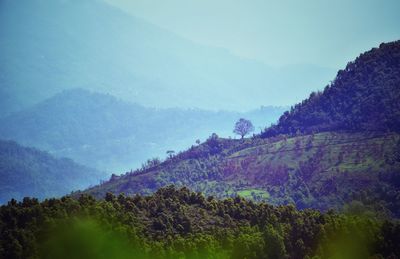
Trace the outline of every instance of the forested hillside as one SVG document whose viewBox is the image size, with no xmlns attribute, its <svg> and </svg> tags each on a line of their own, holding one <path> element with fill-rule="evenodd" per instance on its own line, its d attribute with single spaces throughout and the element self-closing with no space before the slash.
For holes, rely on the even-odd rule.
<svg viewBox="0 0 400 259">
<path fill-rule="evenodd" d="M 113 176 L 109 181 L 84 191 L 101 198 L 108 192 L 129 194 L 149 194 L 166 185 L 186 186 L 193 190 L 220 198 L 240 196 L 257 201 L 266 201 L 272 204 L 284 204 L 293 203 L 299 208 L 315 208 L 326 210 L 332 208 L 341 210 L 346 203 L 356 202 L 371 210 L 378 210 L 385 215 L 400 216 L 400 204 L 398 199 L 400 183 L 400 138 L 399 134 L 379 135 L 360 133 L 356 134 L 342 133 L 320 133 L 289 138 L 284 136 L 264 140 L 256 138 L 243 141 L 222 139 L 214 135 L 204 143 L 179 154 L 160 164 L 150 161 L 141 169 L 118 176 Z"/>
<path fill-rule="evenodd" d="M 23 147 L 12 141 L 4 141 L 0 140 L 0 205 L 12 199 L 21 199 L 27 196 L 41 199 L 49 197 L 58 197 L 66 194 L 75 189 L 85 188 L 98 183 L 104 177 L 104 173 L 102 173 L 93 169 L 76 164 L 72 160 L 64 158 L 58 160 L 45 152 L 32 148 Z"/>
<path fill-rule="evenodd" d="M 334 81 L 321 92 L 311 94 L 309 98 L 291 108 L 290 112 L 285 112 L 280 118 L 277 125 L 267 128 L 261 137 L 267 137 L 279 134 L 289 134 L 344 130 L 357 131 L 393 131 L 400 132 L 400 41 L 382 43 L 379 47 L 362 54 L 353 62 L 349 62 L 345 69 L 339 71 Z"/>
<path fill-rule="evenodd" d="M 14 140 L 21 144 L 45 150 L 58 157 L 68 157 L 79 163 L 105 171 L 112 172 L 127 170 L 140 166 L 142 162 L 151 157 L 158 157 L 162 160 L 166 155 L 166 151 L 171 149 L 177 151 L 186 149 L 195 143 L 197 139 L 204 140 L 213 132 L 226 136 L 233 135 L 232 131 L 235 121 L 241 117 L 252 120 L 257 130 L 262 127 L 275 121 L 286 108 L 282 107 L 262 107 L 256 110 L 244 113 L 224 111 L 217 112 L 197 109 L 164 109 L 148 108 L 134 103 L 126 102 L 109 95 L 96 93 L 81 89 L 64 91 L 32 107 L 11 115 L 0 120 L 0 138 Z"/>
<path fill-rule="evenodd" d="M 294 203 L 298 208 L 341 209 L 349 203 L 355 203 L 366 209 L 392 216 L 400 217 L 399 189 L 400 173 L 399 102 L 399 42 L 385 44 L 362 55 L 347 66 L 346 70 L 340 71 L 333 84 L 322 93 L 314 94 L 310 98 L 283 115 L 278 124 L 269 128 L 260 136 L 245 140 L 232 140 L 220 138 L 214 134 L 204 143 L 172 157 L 163 163 L 150 160 L 140 169 L 121 176 L 114 176 L 107 182 L 86 191 L 100 198 L 107 192 L 133 194 L 149 194 L 168 184 L 183 186 L 221 198 L 239 195 L 250 199 L 267 201 L 274 204 Z"/>
<path fill-rule="evenodd" d="M 108 258 L 123 259 L 134 258 L 138 259 L 151 258 L 211 258 L 254 259 L 265 258 L 278 259 L 289 258 L 293 259 L 310 258 L 349 258 L 353 259 L 376 258 L 399 258 L 400 227 L 398 223 L 361 214 L 338 214 L 331 212 L 324 214 L 315 210 L 298 211 L 292 206 L 282 206 L 276 207 L 263 203 L 254 203 L 239 197 L 220 200 L 197 193 L 191 192 L 186 188 L 178 190 L 171 187 L 159 189 L 153 196 L 145 197 L 141 196 L 127 197 L 123 195 L 115 196 L 107 194 L 104 200 L 98 201 L 89 196 L 81 196 L 77 200 L 66 197 L 59 199 L 50 199 L 40 203 L 35 199 L 26 198 L 20 204 L 13 200 L 0 208 L 0 258 Z"/>
</svg>

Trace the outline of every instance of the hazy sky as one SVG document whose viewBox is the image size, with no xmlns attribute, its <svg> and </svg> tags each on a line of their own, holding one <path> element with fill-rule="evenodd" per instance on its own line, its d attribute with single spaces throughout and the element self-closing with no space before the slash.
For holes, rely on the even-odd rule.
<svg viewBox="0 0 400 259">
<path fill-rule="evenodd" d="M 301 63 L 314 64 L 338 69 L 344 67 L 348 61 L 352 60 L 360 53 L 370 49 L 382 42 L 400 39 L 400 0 L 342 0 L 336 1 L 318 0 L 182 0 L 105 0 L 123 9 L 128 12 L 194 41 L 208 45 L 224 47 L 238 55 L 257 59 L 274 66 Z"/>
</svg>

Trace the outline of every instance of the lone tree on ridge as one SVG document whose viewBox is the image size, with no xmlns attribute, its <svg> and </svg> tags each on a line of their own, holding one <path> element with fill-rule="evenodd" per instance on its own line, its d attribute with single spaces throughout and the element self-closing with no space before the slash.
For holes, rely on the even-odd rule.
<svg viewBox="0 0 400 259">
<path fill-rule="evenodd" d="M 254 127 L 250 120 L 244 119 L 245 118 L 240 118 L 236 123 L 233 132 L 234 133 L 241 136 L 241 140 L 242 139 L 248 134 L 254 131 Z"/>
</svg>

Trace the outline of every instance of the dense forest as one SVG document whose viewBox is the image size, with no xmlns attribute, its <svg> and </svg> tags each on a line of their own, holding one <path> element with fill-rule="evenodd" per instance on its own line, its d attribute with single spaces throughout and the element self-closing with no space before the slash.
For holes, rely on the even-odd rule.
<svg viewBox="0 0 400 259">
<path fill-rule="evenodd" d="M 23 147 L 12 141 L 4 141 L 0 140 L 0 205 L 12 199 L 21 199 L 26 196 L 35 197 L 42 199 L 48 197 L 59 197 L 63 195 L 68 194 L 71 190 L 79 188 L 86 188 L 97 183 L 104 177 L 104 173 L 98 171 L 87 167 L 76 164 L 72 160 L 64 158 L 55 158 L 46 152 L 31 148 Z"/>
<path fill-rule="evenodd" d="M 237 197 L 220 200 L 197 193 L 191 192 L 186 188 L 176 189 L 170 186 L 159 190 L 151 196 L 137 196 L 129 197 L 122 195 L 115 196 L 109 193 L 100 202 L 87 194 L 75 199 L 65 197 L 58 199 L 48 199 L 39 203 L 37 199 L 26 198 L 21 202 L 12 201 L 0 207 L 0 258 L 171 258 L 275 258 L 347 258 L 351 259 L 378 258 L 398 258 L 400 254 L 400 226 L 398 222 L 390 221 L 367 215 L 357 210 L 349 210 L 344 214 L 337 214 L 331 211 L 324 213 L 314 210 L 297 210 L 292 206 L 282 206 L 276 207 L 263 203 L 256 203 Z"/>
<path fill-rule="evenodd" d="M 342 130 L 353 131 L 393 131 L 400 132 L 400 41 L 382 43 L 379 47 L 362 54 L 354 62 L 349 62 L 345 69 L 338 72 L 334 81 L 321 92 L 312 93 L 309 98 L 291 108 L 292 109 L 281 116 L 277 124 L 266 129 L 260 136 L 265 137 L 274 136 L 280 134 L 292 134 Z"/>
</svg>

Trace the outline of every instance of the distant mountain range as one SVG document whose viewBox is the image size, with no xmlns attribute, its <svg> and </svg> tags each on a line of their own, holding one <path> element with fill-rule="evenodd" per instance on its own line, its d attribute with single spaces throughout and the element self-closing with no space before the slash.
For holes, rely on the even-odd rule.
<svg viewBox="0 0 400 259">
<path fill-rule="evenodd" d="M 295 203 L 298 208 L 316 208 L 324 210 L 331 208 L 341 209 L 345 204 L 356 203 L 359 207 L 377 211 L 381 214 L 400 217 L 400 144 L 399 109 L 400 79 L 400 41 L 384 44 L 367 52 L 348 64 L 345 70 L 339 72 L 332 84 L 321 93 L 314 93 L 300 104 L 296 105 L 282 116 L 277 125 L 267 128 L 261 135 L 245 140 L 230 140 L 212 136 L 204 143 L 179 154 L 162 163 L 155 163 L 134 172 L 119 176 L 113 176 L 109 181 L 84 191 L 100 198 L 105 196 L 107 192 L 133 194 L 149 194 L 166 185 L 187 186 L 193 190 L 219 197 L 229 197 L 239 195 L 255 200 L 263 200 L 275 204 Z"/>
<path fill-rule="evenodd" d="M 73 89 L 64 91 L 34 106 L 0 119 L 0 138 L 14 140 L 21 144 L 45 150 L 58 157 L 68 157 L 82 164 L 97 168 L 102 171 L 115 172 L 126 171 L 140 166 L 146 159 L 154 157 L 165 158 L 167 150 L 181 151 L 194 144 L 197 139 L 204 140 L 214 132 L 225 137 L 234 135 L 232 131 L 235 121 L 242 117 L 250 119 L 258 132 L 267 125 L 276 121 L 287 107 L 265 107 L 245 113 L 223 111 L 215 112 L 197 109 L 181 109 L 177 108 L 165 109 L 150 108 L 120 100 L 110 95 L 95 93 L 80 89 Z"/>
<path fill-rule="evenodd" d="M 119 98 L 151 107 L 178 107 L 210 109 L 249 110 L 264 104 L 277 105 L 292 103 L 306 96 L 309 92 L 327 84 L 329 79 L 333 77 L 335 71 L 331 69 L 307 64 L 292 65 L 280 68 L 273 68 L 257 61 L 240 58 L 221 48 L 206 47 L 192 42 L 128 14 L 101 1 L 95 0 L 18 0 L 3 0 L 0 4 L 0 100 L 0 117 L 28 107 L 67 89 L 83 88 L 103 93 L 109 93 Z"/>
<path fill-rule="evenodd" d="M 98 171 L 90 168 L 79 165 L 68 159 L 57 159 L 45 152 L 32 148 L 23 147 L 12 141 L 4 141 L 0 140 L 0 205 L 6 202 L 13 198 L 19 200 L 27 196 L 41 199 L 51 197 L 59 197 L 63 195 L 69 194 L 72 190 L 86 188 L 99 182 L 104 177 L 104 173 Z"/>
</svg>

